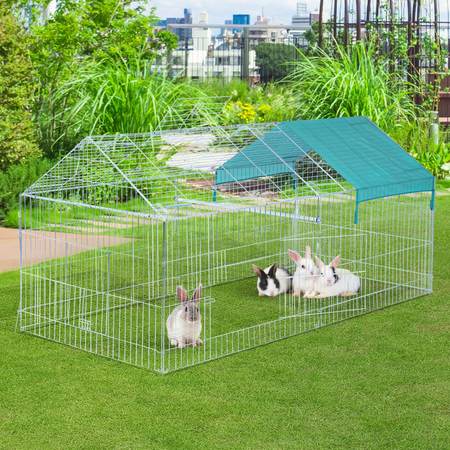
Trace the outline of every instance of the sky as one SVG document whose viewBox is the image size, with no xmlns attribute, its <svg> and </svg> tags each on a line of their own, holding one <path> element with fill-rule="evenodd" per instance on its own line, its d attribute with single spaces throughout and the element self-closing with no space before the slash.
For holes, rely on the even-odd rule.
<svg viewBox="0 0 450 450">
<path fill-rule="evenodd" d="M 183 17 L 184 8 L 192 9 L 193 19 L 197 19 L 200 12 L 206 11 L 209 15 L 209 23 L 212 24 L 218 23 L 222 24 L 226 20 L 232 20 L 233 14 L 250 14 L 250 23 L 253 24 L 257 21 L 257 16 L 262 14 L 262 9 L 264 6 L 266 17 L 271 21 L 282 22 L 289 25 L 292 21 L 292 15 L 296 14 L 296 10 L 297 0 L 199 0 L 150 0 L 149 5 L 156 7 L 156 15 L 162 20 L 168 17 L 174 17 L 178 18 Z M 450 20 L 449 9 L 449 4 L 450 0 L 442 0 L 440 3 L 441 20 Z M 298 0 L 300 2 L 307 3 L 308 11 L 313 11 L 319 7 L 319 0 Z M 324 12 L 330 14 L 332 0 L 324 0 Z M 431 0 L 424 0 L 427 2 L 433 1 Z"/>
<path fill-rule="evenodd" d="M 257 16 L 262 14 L 262 8 L 265 7 L 265 15 L 272 21 L 282 22 L 285 24 L 291 24 L 292 15 L 296 14 L 297 2 L 296 0 L 232 0 L 150 0 L 150 6 L 156 6 L 156 14 L 159 18 L 164 19 L 168 17 L 183 17 L 184 8 L 192 9 L 193 18 L 197 19 L 200 12 L 206 11 L 209 15 L 209 23 L 224 23 L 225 20 L 232 20 L 233 14 L 250 14 L 250 23 L 253 24 L 257 21 Z M 319 0 L 305 0 L 308 6 L 308 10 L 315 10 L 319 4 Z M 324 4 L 330 4 L 326 0 Z"/>
</svg>

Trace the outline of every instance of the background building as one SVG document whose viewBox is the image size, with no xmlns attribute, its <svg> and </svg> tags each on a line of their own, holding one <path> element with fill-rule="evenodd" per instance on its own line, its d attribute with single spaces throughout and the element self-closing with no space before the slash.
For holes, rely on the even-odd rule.
<svg viewBox="0 0 450 450">
<path fill-rule="evenodd" d="M 184 8 L 184 17 L 180 18 L 167 18 L 166 20 L 159 23 L 160 26 L 166 26 L 171 25 L 172 27 L 171 31 L 175 34 L 182 40 L 191 39 L 192 35 L 192 29 L 176 28 L 176 24 L 192 24 L 192 10 Z M 162 22 L 165 22 L 165 25 L 162 25 Z"/>
<path fill-rule="evenodd" d="M 225 35 L 232 34 L 231 29 L 227 28 L 222 28 L 221 30 L 221 34 L 222 36 Z M 230 25 L 232 24 L 232 20 L 225 20 L 224 23 L 226 25 Z"/>
<path fill-rule="evenodd" d="M 249 25 L 250 23 L 250 15 L 248 14 L 235 14 L 237 15 L 233 15 L 233 24 L 240 25 Z M 233 34 L 240 33 L 244 32 L 242 28 L 234 28 L 233 30 Z"/>
</svg>

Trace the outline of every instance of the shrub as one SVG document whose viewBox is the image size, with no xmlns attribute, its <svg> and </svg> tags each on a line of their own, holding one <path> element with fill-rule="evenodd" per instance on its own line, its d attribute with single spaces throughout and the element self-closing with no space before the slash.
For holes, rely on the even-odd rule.
<svg viewBox="0 0 450 450">
<path fill-rule="evenodd" d="M 36 140 L 36 131 L 31 119 L 30 106 L 32 95 L 32 87 L 30 83 L 33 72 L 31 63 L 28 57 L 28 37 L 23 28 L 12 13 L 12 2 L 8 1 L 0 3 L 0 170 L 4 170 L 10 165 L 24 160 L 29 157 L 36 157 L 40 155 Z"/>
<path fill-rule="evenodd" d="M 38 160 L 29 160 L 24 163 L 10 166 L 6 171 L 0 173 L 0 220 L 6 226 L 16 226 L 14 220 L 19 204 L 19 195 L 24 191 L 52 167 L 53 163 L 44 159 Z"/>
<path fill-rule="evenodd" d="M 431 173 L 438 178 L 444 178 L 448 174 L 450 169 L 449 165 L 450 161 L 450 144 L 439 143 L 436 147 L 431 146 L 427 149 L 418 151 L 414 146 L 412 152 L 415 159 L 421 164 Z"/>
<path fill-rule="evenodd" d="M 293 71 L 293 63 L 298 57 L 298 49 L 293 45 L 289 45 L 282 43 L 275 43 L 259 42 L 254 48 L 256 55 L 255 65 L 259 67 L 260 78 L 261 82 L 266 83 L 272 81 L 282 80 Z"/>
</svg>

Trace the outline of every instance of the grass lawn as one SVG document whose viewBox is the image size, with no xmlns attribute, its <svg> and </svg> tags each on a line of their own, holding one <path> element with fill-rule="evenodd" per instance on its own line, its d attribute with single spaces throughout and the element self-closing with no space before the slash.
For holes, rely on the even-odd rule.
<svg viewBox="0 0 450 450">
<path fill-rule="evenodd" d="M 14 332 L 19 296 L 19 271 L 0 274 L 0 333 L 0 449 L 210 449 L 221 448 L 244 449 L 450 449 L 450 287 L 449 247 L 450 243 L 450 195 L 436 198 L 434 265 L 434 294 L 423 297 L 324 328 L 163 376 L 151 371 L 140 369 L 29 335 Z"/>
</svg>

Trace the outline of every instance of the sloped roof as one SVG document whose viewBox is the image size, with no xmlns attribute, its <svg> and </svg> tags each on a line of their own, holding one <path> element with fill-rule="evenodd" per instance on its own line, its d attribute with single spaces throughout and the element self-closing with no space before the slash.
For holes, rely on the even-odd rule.
<svg viewBox="0 0 450 450">
<path fill-rule="evenodd" d="M 434 209 L 434 177 L 410 155 L 366 117 L 343 118 L 288 122 L 279 123 L 276 128 L 282 132 L 274 133 L 273 129 L 216 170 L 216 184 L 226 183 L 228 179 L 234 178 L 240 180 L 283 173 L 295 173 L 295 163 L 309 152 L 313 150 L 356 189 L 356 202 L 355 223 L 357 223 L 357 210 L 359 202 L 402 194 L 426 191 L 432 191 L 431 209 Z"/>
<path fill-rule="evenodd" d="M 117 200 L 114 189 L 134 191 L 133 196 L 141 199 L 140 210 L 132 213 L 162 220 L 172 220 L 178 217 L 178 203 L 189 203 L 189 213 L 204 214 L 207 207 L 214 211 L 243 207 L 244 200 L 253 205 L 267 203 L 272 197 L 257 197 L 252 186 L 241 185 L 238 180 L 232 180 L 234 185 L 228 189 L 224 187 L 216 192 L 212 178 L 215 169 L 237 152 L 247 147 L 273 127 L 273 123 L 248 124 L 217 127 L 180 128 L 175 130 L 164 130 L 148 133 L 94 136 L 87 137 L 37 181 L 26 189 L 23 194 L 37 199 L 45 199 L 99 207 L 96 195 L 110 187 L 112 196 Z M 105 208 L 113 210 L 116 206 L 107 204 Z M 277 187 L 271 183 L 269 187 L 274 192 Z"/>
<path fill-rule="evenodd" d="M 284 123 L 282 123 L 267 132 L 217 169 L 216 174 L 216 185 L 230 182 L 236 180 L 240 181 L 254 178 L 286 173 L 295 173 L 295 165 L 298 160 L 306 155 L 312 149 L 303 140 L 295 136 L 296 139 L 292 139 L 285 133 L 288 129 Z"/>
</svg>

